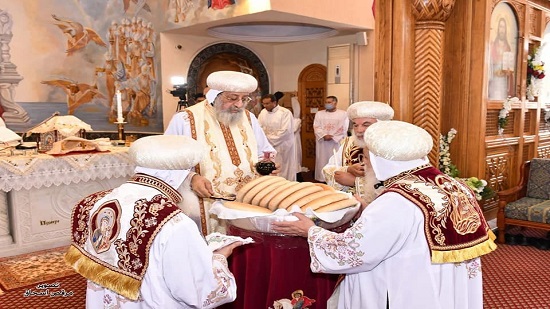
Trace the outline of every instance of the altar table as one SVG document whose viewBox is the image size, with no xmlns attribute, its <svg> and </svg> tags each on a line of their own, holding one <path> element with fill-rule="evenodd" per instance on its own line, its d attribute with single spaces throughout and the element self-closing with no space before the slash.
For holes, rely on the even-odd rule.
<svg viewBox="0 0 550 309">
<path fill-rule="evenodd" d="M 19 254 L 66 245 L 70 244 L 70 219 L 72 208 L 79 200 L 92 193 L 102 190 L 114 188 L 126 181 L 134 172 L 134 165 L 129 159 L 127 147 L 110 147 L 108 152 L 85 153 L 78 153 L 61 156 L 53 156 L 45 154 L 36 154 L 5 156 L 0 156 L 0 257 Z"/>
<path fill-rule="evenodd" d="M 274 304 L 277 300 L 283 303 L 292 300 L 292 295 L 294 291 L 302 290 L 304 296 L 315 300 L 314 304 L 307 307 L 313 309 L 325 309 L 327 300 L 331 296 L 339 275 L 311 273 L 309 247 L 306 238 L 300 237 L 295 237 L 264 233 L 245 230 L 234 226 L 228 226 L 228 234 L 244 238 L 252 237 L 256 243 L 241 246 L 235 249 L 229 259 L 229 267 L 235 276 L 237 284 L 237 297 L 235 301 L 220 308 L 227 309 L 240 309 L 277 308 Z"/>
</svg>

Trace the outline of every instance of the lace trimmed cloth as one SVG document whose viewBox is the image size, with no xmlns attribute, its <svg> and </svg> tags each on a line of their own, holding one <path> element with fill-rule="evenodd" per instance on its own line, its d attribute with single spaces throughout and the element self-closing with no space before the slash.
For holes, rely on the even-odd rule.
<svg viewBox="0 0 550 309">
<path fill-rule="evenodd" d="M 7 192 L 11 190 L 17 190 L 56 186 L 89 181 L 99 179 L 107 179 L 123 177 L 128 177 L 134 174 L 135 165 L 130 160 L 128 153 L 128 148 L 111 147 L 109 152 L 77 154 L 58 157 L 45 154 L 18 156 L 0 157 L 0 190 Z"/>
</svg>

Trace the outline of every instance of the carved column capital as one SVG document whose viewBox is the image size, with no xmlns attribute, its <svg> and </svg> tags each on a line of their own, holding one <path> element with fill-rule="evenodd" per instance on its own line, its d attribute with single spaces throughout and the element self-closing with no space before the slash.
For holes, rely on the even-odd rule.
<svg viewBox="0 0 550 309">
<path fill-rule="evenodd" d="M 411 5 L 413 14 L 417 22 L 425 22 L 429 21 L 434 22 L 445 22 L 448 18 L 455 4 L 455 0 L 412 0 Z"/>
</svg>

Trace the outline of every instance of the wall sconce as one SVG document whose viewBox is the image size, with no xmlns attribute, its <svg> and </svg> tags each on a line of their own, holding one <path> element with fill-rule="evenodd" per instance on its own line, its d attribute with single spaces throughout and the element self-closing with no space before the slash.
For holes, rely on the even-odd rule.
<svg viewBox="0 0 550 309">
<path fill-rule="evenodd" d="M 174 76 L 171 78 L 171 82 L 173 85 L 173 90 L 169 91 L 174 97 L 178 97 L 179 99 L 177 107 L 176 112 L 180 111 L 183 108 L 187 108 L 189 105 L 187 98 L 187 84 L 184 77 L 178 76 Z"/>
</svg>

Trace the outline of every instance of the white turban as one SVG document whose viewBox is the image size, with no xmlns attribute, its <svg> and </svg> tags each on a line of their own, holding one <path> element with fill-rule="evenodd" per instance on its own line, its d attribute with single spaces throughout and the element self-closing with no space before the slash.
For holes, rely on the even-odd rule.
<svg viewBox="0 0 550 309">
<path fill-rule="evenodd" d="M 373 101 L 359 101 L 361 102 L 356 102 L 350 105 L 347 110 L 348 118 L 352 120 L 358 118 L 372 118 L 383 121 L 392 119 L 394 115 L 394 111 L 389 104 Z"/>
<path fill-rule="evenodd" d="M 368 127 L 364 135 L 364 139 L 369 152 L 372 167 L 378 179 L 383 181 L 400 173 L 428 163 L 427 155 L 431 150 L 433 146 L 433 141 L 431 136 L 428 132 L 421 128 L 412 124 L 394 120 L 377 122 Z"/>
<path fill-rule="evenodd" d="M 136 164 L 135 173 L 142 173 L 159 178 L 167 183 L 176 189 L 180 186 L 187 174 L 182 171 L 187 170 L 196 165 L 204 154 L 204 147 L 197 141 L 188 136 L 168 135 L 156 135 L 141 138 L 137 140 L 130 146 L 129 153 L 130 159 Z"/>
<path fill-rule="evenodd" d="M 154 169 L 167 170 L 183 170 L 188 169 L 196 165 L 201 159 L 204 153 L 204 148 L 202 144 L 188 136 L 170 135 L 155 135 L 141 138 L 137 140 L 130 146 L 129 153 L 131 160 L 138 166 Z"/>
<path fill-rule="evenodd" d="M 216 97 L 220 92 L 237 92 L 250 93 L 256 90 L 258 86 L 257 80 L 251 75 L 239 72 L 233 71 L 219 71 L 211 73 L 208 77 L 206 81 L 207 85 L 210 89 L 207 94 L 211 92 L 216 93 Z M 211 102 L 210 98 L 206 98 Z"/>
</svg>

